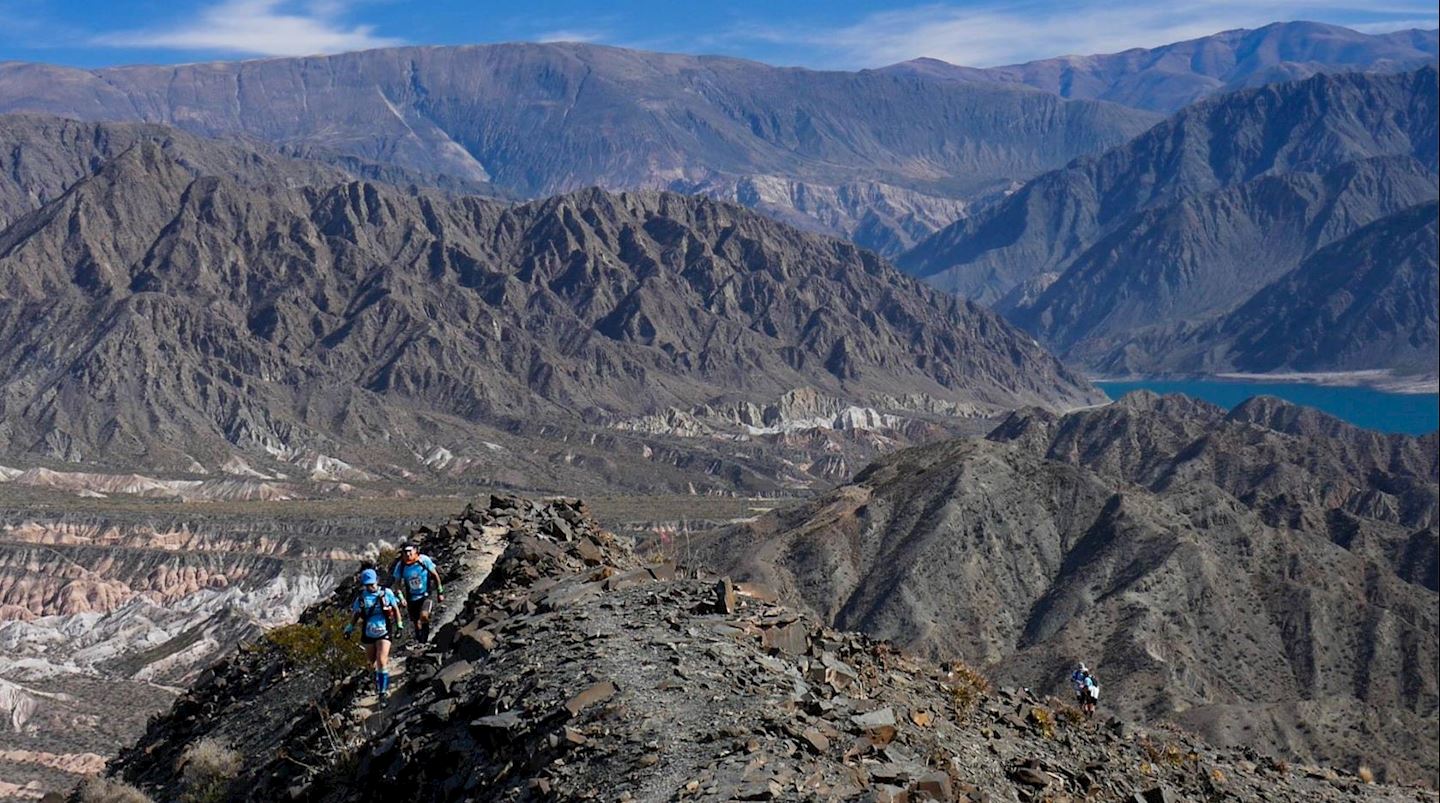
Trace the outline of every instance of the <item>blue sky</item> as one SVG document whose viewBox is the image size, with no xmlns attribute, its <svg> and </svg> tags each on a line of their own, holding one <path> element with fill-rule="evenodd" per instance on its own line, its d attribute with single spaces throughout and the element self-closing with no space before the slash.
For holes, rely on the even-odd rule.
<svg viewBox="0 0 1440 803">
<path fill-rule="evenodd" d="M 1094 53 L 1157 45 L 1237 27 L 1256 27 L 1272 21 L 1303 19 L 1339 24 L 1374 32 L 1438 25 L 1435 0 L 1183 0 L 1157 3 L 1153 0 L 979 0 L 971 2 L 888 2 L 853 0 L 737 0 L 703 3 L 663 0 L 610 3 L 576 0 L 173 0 L 0 0 L 0 58 L 88 66 L 182 62 L 335 52 L 403 44 L 453 44 L 529 40 L 575 40 L 663 51 L 724 54 L 779 64 L 846 69 L 877 66 L 924 55 L 981 67 L 1069 53 Z"/>
</svg>

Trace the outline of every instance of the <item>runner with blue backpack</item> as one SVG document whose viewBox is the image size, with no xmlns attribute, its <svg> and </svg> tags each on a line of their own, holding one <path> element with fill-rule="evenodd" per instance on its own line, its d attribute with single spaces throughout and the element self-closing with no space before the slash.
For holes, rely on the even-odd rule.
<svg viewBox="0 0 1440 803">
<path fill-rule="evenodd" d="M 367 568 L 360 572 L 359 581 L 362 587 L 351 605 L 353 617 L 343 630 L 347 636 L 353 633 L 358 622 L 362 625 L 361 641 L 365 648 L 367 660 L 374 673 L 375 689 L 381 701 L 387 698 L 390 678 L 388 668 L 391 643 L 394 636 L 403 626 L 399 613 L 400 601 L 390 589 L 380 587 L 378 573 L 373 569 Z"/>
<path fill-rule="evenodd" d="M 407 542 L 402 546 L 400 556 L 392 568 L 391 573 L 394 585 L 398 586 L 403 597 L 406 610 L 418 643 L 422 645 L 428 643 L 430 632 L 430 622 L 436 601 L 444 603 L 444 589 L 439 573 L 432 559 L 420 553 L 418 545 L 413 542 Z"/>
</svg>

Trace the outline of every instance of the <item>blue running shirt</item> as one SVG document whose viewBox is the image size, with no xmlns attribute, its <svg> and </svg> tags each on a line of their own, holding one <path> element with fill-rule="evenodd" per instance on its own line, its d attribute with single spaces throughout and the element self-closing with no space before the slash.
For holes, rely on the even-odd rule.
<svg viewBox="0 0 1440 803">
<path fill-rule="evenodd" d="M 363 614 L 364 636 L 371 638 L 381 638 L 389 636 L 389 625 L 386 609 L 398 606 L 399 600 L 390 589 L 381 589 L 373 591 L 363 588 L 352 604 L 352 612 Z"/>
</svg>

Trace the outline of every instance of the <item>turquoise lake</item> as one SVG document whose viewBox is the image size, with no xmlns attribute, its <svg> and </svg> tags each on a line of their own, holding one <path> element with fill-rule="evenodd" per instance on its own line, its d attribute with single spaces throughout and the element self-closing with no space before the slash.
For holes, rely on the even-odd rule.
<svg viewBox="0 0 1440 803">
<path fill-rule="evenodd" d="M 1163 394 L 1180 393 L 1204 400 L 1229 409 L 1251 397 L 1259 395 L 1275 396 L 1296 404 L 1315 408 L 1359 426 L 1380 431 L 1413 434 L 1429 433 L 1440 427 L 1440 397 L 1435 394 L 1406 394 L 1386 392 L 1363 387 L 1324 386 L 1300 383 L 1235 381 L 1198 379 L 1187 380 L 1098 381 L 1094 383 L 1115 400 L 1133 390 L 1144 389 Z"/>
</svg>

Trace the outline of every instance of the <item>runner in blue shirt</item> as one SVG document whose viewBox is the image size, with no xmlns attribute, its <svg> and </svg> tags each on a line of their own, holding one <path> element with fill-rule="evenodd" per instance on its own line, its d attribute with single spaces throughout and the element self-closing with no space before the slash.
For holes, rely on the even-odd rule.
<svg viewBox="0 0 1440 803">
<path fill-rule="evenodd" d="M 393 586 L 399 589 L 418 642 L 423 645 L 428 642 L 430 631 L 430 621 L 436 601 L 443 603 L 444 599 L 443 583 L 432 559 L 420 553 L 418 545 L 413 542 L 407 542 L 402 546 L 400 557 L 392 569 Z"/>
<path fill-rule="evenodd" d="M 361 641 L 365 647 L 367 659 L 374 674 L 376 691 L 382 701 L 387 698 L 390 677 L 388 667 L 391 642 L 396 632 L 403 627 L 399 617 L 399 600 L 391 590 L 379 587 L 379 576 L 375 570 L 367 568 L 360 573 L 359 581 L 362 587 L 352 604 L 352 620 L 345 628 L 345 635 L 353 633 L 357 622 L 362 624 Z"/>
</svg>

